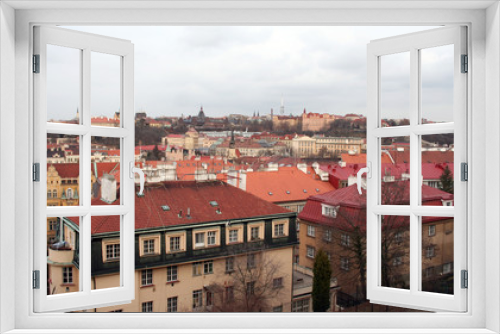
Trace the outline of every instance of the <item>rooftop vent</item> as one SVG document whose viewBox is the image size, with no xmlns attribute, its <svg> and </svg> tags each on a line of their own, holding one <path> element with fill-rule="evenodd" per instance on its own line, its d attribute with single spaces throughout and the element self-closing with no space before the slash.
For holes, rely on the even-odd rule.
<svg viewBox="0 0 500 334">
<path fill-rule="evenodd" d="M 212 207 L 214 207 L 218 206 L 218 202 L 216 201 L 211 201 L 209 202 Z"/>
<path fill-rule="evenodd" d="M 190 207 L 189 209 L 188 207 L 187 212 L 186 218 L 190 219 L 191 218 L 190 211 Z"/>
<path fill-rule="evenodd" d="M 170 211 L 170 207 L 168 205 L 164 205 L 160 207 L 163 209 L 161 210 L 166 211 Z"/>
<path fill-rule="evenodd" d="M 217 208 L 216 211 L 217 214 L 221 214 L 221 212 L 220 208 Z"/>
<path fill-rule="evenodd" d="M 183 217 L 183 212 L 181 209 L 178 214 L 178 217 L 181 218 Z"/>
<path fill-rule="evenodd" d="M 317 193 L 318 192 L 321 191 L 317 188 L 315 189 Z"/>
<path fill-rule="evenodd" d="M 274 194 L 272 192 L 268 192 L 268 195 L 272 196 Z"/>
<path fill-rule="evenodd" d="M 290 191 L 288 190 L 285 192 L 288 194 L 290 194 Z"/>
<path fill-rule="evenodd" d="M 305 189 L 302 190 L 304 191 L 302 192 L 307 193 L 307 190 Z"/>
</svg>

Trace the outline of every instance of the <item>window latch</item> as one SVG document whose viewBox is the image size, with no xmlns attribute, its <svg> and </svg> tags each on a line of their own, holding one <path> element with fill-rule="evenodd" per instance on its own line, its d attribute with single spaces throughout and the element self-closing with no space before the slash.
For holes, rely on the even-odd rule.
<svg viewBox="0 0 500 334">
<path fill-rule="evenodd" d="M 130 174 L 130 178 L 135 179 L 135 173 L 139 174 L 140 180 L 140 190 L 138 194 L 136 194 L 140 197 L 144 196 L 144 192 L 145 176 L 143 171 L 139 168 L 135 167 L 135 163 L 134 162 L 130 162 L 129 167 Z"/>
<path fill-rule="evenodd" d="M 367 174 L 367 178 L 371 178 L 371 162 L 367 162 L 367 166 L 363 168 L 360 169 L 357 173 L 357 188 L 360 195 L 362 194 L 361 185 L 362 181 L 361 178 L 362 174 L 366 173 Z"/>
</svg>

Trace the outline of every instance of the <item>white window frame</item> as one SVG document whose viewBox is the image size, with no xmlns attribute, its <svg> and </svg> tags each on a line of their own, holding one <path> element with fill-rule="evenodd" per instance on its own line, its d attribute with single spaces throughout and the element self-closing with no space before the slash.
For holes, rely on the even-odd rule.
<svg viewBox="0 0 500 334">
<path fill-rule="evenodd" d="M 315 237 L 316 235 L 316 227 L 312 225 L 307 225 L 307 236 L 311 237 Z"/>
<path fill-rule="evenodd" d="M 461 163 L 469 163 L 467 156 L 467 110 L 470 109 L 467 103 L 467 82 L 471 72 L 461 74 L 461 55 L 467 54 L 471 57 L 467 47 L 467 27 L 455 25 L 411 34 L 403 35 L 372 41 L 367 46 L 368 87 L 367 92 L 367 163 L 371 170 L 367 179 L 367 299 L 376 304 L 390 305 L 427 310 L 465 312 L 467 308 L 467 289 L 461 289 L 461 270 L 467 270 L 467 248 L 460 246 L 467 244 L 467 182 L 460 182 Z M 453 123 L 420 124 L 420 66 L 419 49 L 454 44 Z M 454 217 L 454 295 L 426 292 L 421 290 L 422 278 L 421 261 L 423 252 L 421 238 L 424 227 L 420 219 L 425 216 Z M 417 166 L 421 165 L 421 136 L 436 133 L 454 133 L 454 158 L 455 164 L 454 207 L 421 206 L 421 180 Z M 381 127 L 380 123 L 382 116 L 380 100 L 380 89 L 381 57 L 402 52 L 408 52 L 410 56 L 409 72 L 410 78 L 410 101 L 409 110 L 410 126 Z M 382 286 L 381 246 L 382 234 L 381 219 L 382 215 L 409 216 L 410 220 L 410 276 L 410 289 L 391 288 Z M 383 205 L 380 201 L 382 173 L 381 166 L 381 137 L 410 136 L 411 175 L 410 180 L 410 205 Z"/>
<path fill-rule="evenodd" d="M 500 11 L 497 4 L 466 1 L 446 2 L 437 0 L 430 3 L 403 1 L 392 4 L 373 1 L 368 8 L 357 2 L 337 1 L 318 7 L 312 2 L 299 9 L 285 2 L 274 6 L 266 4 L 245 9 L 241 7 L 209 9 L 199 7 L 188 10 L 167 7 L 148 9 L 146 2 L 141 12 L 131 9 L 119 9 L 103 12 L 88 2 L 83 3 L 87 9 L 74 9 L 71 4 L 48 5 L 42 1 L 21 5 L 12 2 L 1 4 L 0 39 L 2 54 L 0 65 L 2 71 L 0 91 L 1 102 L 0 117 L 0 161 L 16 161 L 0 165 L 0 215 L 1 221 L 13 221 L 17 224 L 0 224 L 2 248 L 0 252 L 1 268 L 16 275 L 0 275 L 0 299 L 10 305 L 0 304 L 1 330 L 6 332 L 31 328 L 30 333 L 50 329 L 63 329 L 67 333 L 76 333 L 76 329 L 89 328 L 89 319 L 101 330 L 87 329 L 92 333 L 108 333 L 112 330 L 128 329 L 130 333 L 143 333 L 145 328 L 135 331 L 130 330 L 139 321 L 147 321 L 149 328 L 165 328 L 165 318 L 161 316 L 147 317 L 139 315 L 132 317 L 121 317 L 119 322 L 110 314 L 36 314 L 32 312 L 31 281 L 32 260 L 21 261 L 30 257 L 34 250 L 22 246 L 32 233 L 32 211 L 26 209 L 26 194 L 32 194 L 33 183 L 24 175 L 29 175 L 32 161 L 28 155 L 15 155 L 15 152 L 32 152 L 32 134 L 31 79 L 29 68 L 32 40 L 31 27 L 34 22 L 49 24 L 60 22 L 67 24 L 138 24 L 151 22 L 185 24 L 284 24 L 379 25 L 425 25 L 466 23 L 475 29 L 469 30 L 470 51 L 474 56 L 468 66 L 479 70 L 470 79 L 469 104 L 472 108 L 468 130 L 472 134 L 469 146 L 473 148 L 469 166 L 470 190 L 469 218 L 473 221 L 475 228 L 466 247 L 469 252 L 469 307 L 466 313 L 446 313 L 426 314 L 422 313 L 386 314 L 352 314 L 342 313 L 319 315 L 314 314 L 290 315 L 286 313 L 269 317 L 253 314 L 230 317 L 212 313 L 210 319 L 203 315 L 189 314 L 170 315 L 167 323 L 174 328 L 190 328 L 193 333 L 205 333 L 207 328 L 251 328 L 262 323 L 272 332 L 276 332 L 285 324 L 291 328 L 328 329 L 350 328 L 355 316 L 357 329 L 352 329 L 352 333 L 385 333 L 394 328 L 400 333 L 411 333 L 417 328 L 422 332 L 444 333 L 464 328 L 470 333 L 492 333 L 500 331 L 500 303 L 498 299 L 500 260 L 491 258 L 487 268 L 484 259 L 486 252 L 497 255 L 500 251 L 499 227 L 497 223 L 500 219 L 500 176 L 497 171 L 500 153 L 493 149 L 485 156 L 483 148 L 487 132 L 489 144 L 494 148 L 500 146 L 499 115 L 494 111 L 499 109 L 500 70 L 498 66 Z M 203 323 L 203 329 L 195 328 L 193 318 Z M 11 110 L 16 111 L 14 128 Z M 15 196 L 11 196 L 12 189 L 16 189 Z M 14 206 L 16 210 L 3 210 Z M 29 207 L 33 204 L 28 195 Z M 15 11 L 22 8 L 31 10 Z M 12 136 L 16 139 L 12 146 Z M 206 2 L 207 7 L 214 3 Z"/>
<path fill-rule="evenodd" d="M 39 55 L 40 59 L 39 73 L 33 74 L 33 143 L 33 162 L 39 163 L 39 182 L 33 183 L 33 220 L 38 221 L 43 217 L 80 217 L 79 291 L 71 294 L 47 295 L 47 269 L 46 244 L 46 226 L 34 224 L 34 240 L 35 253 L 33 269 L 40 272 L 40 289 L 35 290 L 34 297 L 35 312 L 80 310 L 113 304 L 125 304 L 134 299 L 134 215 L 134 180 L 129 177 L 129 162 L 134 162 L 134 138 L 133 53 L 133 44 L 128 41 L 54 27 L 36 25 L 33 29 L 33 53 Z M 80 124 L 64 124 L 47 122 L 47 45 L 57 45 L 80 50 L 80 96 L 79 107 L 82 112 Z M 80 196 L 79 206 L 47 206 L 47 157 L 46 150 L 47 134 L 67 134 L 80 136 L 79 190 Z M 121 75 L 121 127 L 115 128 L 92 126 L 90 105 L 91 93 L 91 52 L 107 53 L 120 57 Z M 120 243 L 122 247 L 120 266 L 120 286 L 112 289 L 92 290 L 91 273 L 91 216 L 120 215 Z M 91 136 L 119 138 L 121 143 L 121 204 L 107 206 L 91 205 L 90 186 Z M 72 198 L 75 192 L 72 188 L 66 188 L 66 195 Z"/>
</svg>

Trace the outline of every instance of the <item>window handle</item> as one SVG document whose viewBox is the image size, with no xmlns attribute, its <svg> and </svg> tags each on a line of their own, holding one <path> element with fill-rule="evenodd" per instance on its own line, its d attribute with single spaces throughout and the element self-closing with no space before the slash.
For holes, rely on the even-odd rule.
<svg viewBox="0 0 500 334">
<path fill-rule="evenodd" d="M 361 178 L 362 174 L 366 173 L 367 174 L 367 178 L 371 178 L 371 162 L 367 162 L 367 167 L 361 168 L 357 173 L 357 188 L 360 195 L 362 194 L 361 185 Z"/>
<path fill-rule="evenodd" d="M 144 195 L 144 191 L 145 177 L 144 172 L 139 168 L 135 167 L 135 166 L 134 162 L 130 162 L 130 178 L 135 179 L 135 173 L 139 174 L 140 180 L 140 190 L 138 194 L 139 195 L 141 196 Z"/>
</svg>

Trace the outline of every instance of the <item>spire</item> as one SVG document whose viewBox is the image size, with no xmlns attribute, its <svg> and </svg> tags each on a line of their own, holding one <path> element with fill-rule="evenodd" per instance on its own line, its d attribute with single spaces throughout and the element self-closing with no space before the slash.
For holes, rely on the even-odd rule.
<svg viewBox="0 0 500 334">
<path fill-rule="evenodd" d="M 285 111 L 284 102 L 283 94 L 281 98 L 280 114 L 283 115 L 284 115 Z"/>
</svg>

